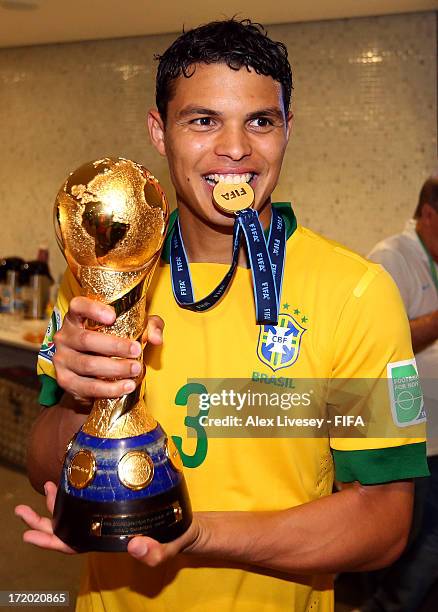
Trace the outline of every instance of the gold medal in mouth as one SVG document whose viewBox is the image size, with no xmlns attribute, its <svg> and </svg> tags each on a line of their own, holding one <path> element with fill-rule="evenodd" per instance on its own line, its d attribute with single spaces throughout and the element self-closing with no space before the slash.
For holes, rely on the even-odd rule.
<svg viewBox="0 0 438 612">
<path fill-rule="evenodd" d="M 232 184 L 221 181 L 218 181 L 213 190 L 213 201 L 217 208 L 224 212 L 232 214 L 251 207 L 254 202 L 254 192 L 250 184 L 246 182 L 242 182 L 237 184 Z"/>
</svg>

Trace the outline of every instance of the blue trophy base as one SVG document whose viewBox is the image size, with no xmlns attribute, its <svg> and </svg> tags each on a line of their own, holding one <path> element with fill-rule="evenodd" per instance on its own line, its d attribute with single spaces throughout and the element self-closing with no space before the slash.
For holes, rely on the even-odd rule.
<svg viewBox="0 0 438 612">
<path fill-rule="evenodd" d="M 77 551 L 126 552 L 129 539 L 137 535 L 146 535 L 162 542 L 172 541 L 184 533 L 192 522 L 192 513 L 187 488 L 173 444 L 159 425 L 152 431 L 132 438 L 112 439 L 101 439 L 79 431 L 68 447 L 54 509 L 54 532 L 62 540 Z"/>
</svg>

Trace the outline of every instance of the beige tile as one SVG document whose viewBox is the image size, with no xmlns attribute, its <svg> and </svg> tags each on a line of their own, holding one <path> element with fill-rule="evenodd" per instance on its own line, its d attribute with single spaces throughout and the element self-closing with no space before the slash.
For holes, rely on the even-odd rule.
<svg viewBox="0 0 438 612">
<path fill-rule="evenodd" d="M 271 37 L 286 42 L 294 72 L 294 102 L 295 124 L 276 199 L 294 201 L 300 222 L 363 253 L 388 234 L 398 232 L 415 207 L 420 186 L 427 175 L 436 169 L 436 18 L 434 12 L 424 13 L 273 26 L 268 27 Z M 154 54 L 164 50 L 174 35 L 153 36 L 0 50 L 0 201 L 2 221 L 0 256 L 18 254 L 28 259 L 34 258 L 40 241 L 50 242 L 52 262 L 56 275 L 65 267 L 52 231 L 51 210 L 55 195 L 69 171 L 88 160 L 108 155 L 121 155 L 142 162 L 158 176 L 169 196 L 173 197 L 165 161 L 154 152 L 146 136 L 145 118 L 147 109 L 154 104 Z"/>
</svg>

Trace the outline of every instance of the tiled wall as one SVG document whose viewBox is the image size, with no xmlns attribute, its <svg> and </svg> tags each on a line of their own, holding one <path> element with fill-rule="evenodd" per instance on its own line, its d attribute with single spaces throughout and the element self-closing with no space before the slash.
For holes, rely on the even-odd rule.
<svg viewBox="0 0 438 612">
<path fill-rule="evenodd" d="M 275 26 L 269 28 L 270 36 L 287 43 L 294 72 L 294 98 L 295 128 L 276 195 L 278 200 L 293 200 L 300 222 L 363 253 L 384 236 L 399 230 L 414 208 L 420 186 L 427 175 L 437 169 L 437 106 L 436 13 L 417 14 Z M 40 242 L 49 241 L 54 272 L 60 273 L 64 265 L 53 237 L 51 210 L 54 197 L 67 173 L 85 161 L 106 155 L 122 155 L 142 162 L 156 174 L 170 196 L 171 188 L 164 160 L 157 156 L 148 141 L 145 124 L 146 109 L 154 103 L 154 53 L 164 50 L 174 36 L 160 36 L 0 50 L 0 256 L 16 254 L 33 259 Z"/>
</svg>

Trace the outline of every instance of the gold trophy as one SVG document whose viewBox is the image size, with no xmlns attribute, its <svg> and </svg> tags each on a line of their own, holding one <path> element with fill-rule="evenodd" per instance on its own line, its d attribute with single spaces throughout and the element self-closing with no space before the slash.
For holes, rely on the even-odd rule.
<svg viewBox="0 0 438 612">
<path fill-rule="evenodd" d="M 171 541 L 183 533 L 191 524 L 192 514 L 180 457 L 172 439 L 167 437 L 160 425 L 148 414 L 144 400 L 145 380 L 144 369 L 133 392 L 116 399 L 97 399 L 86 422 L 68 445 L 54 510 L 54 532 L 65 542 L 78 551 L 125 551 L 130 538 L 136 535 L 148 535 L 162 542 Z M 121 158 L 105 158 L 83 165 L 69 176 L 56 196 L 54 219 L 58 243 L 84 295 L 113 306 L 117 316 L 115 323 L 108 327 L 89 320 L 86 327 L 103 333 L 126 337 L 140 341 L 146 325 L 146 293 L 163 246 L 168 220 L 168 204 L 157 180 L 140 164 Z"/>
</svg>

